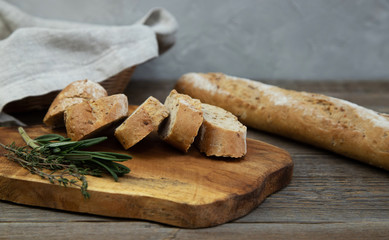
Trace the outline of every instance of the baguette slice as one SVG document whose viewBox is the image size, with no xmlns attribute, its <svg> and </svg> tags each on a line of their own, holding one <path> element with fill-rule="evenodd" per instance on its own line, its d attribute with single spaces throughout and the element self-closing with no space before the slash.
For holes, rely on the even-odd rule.
<svg viewBox="0 0 389 240">
<path fill-rule="evenodd" d="M 128 102 L 127 97 L 123 94 L 117 94 L 93 100 L 87 101 L 72 105 L 65 110 L 65 124 L 68 137 L 75 141 L 87 138 L 97 134 L 104 129 L 110 126 L 114 123 L 127 116 L 128 110 Z"/>
<path fill-rule="evenodd" d="M 240 123 L 235 115 L 219 107 L 203 103 L 202 106 L 203 117 L 204 119 L 199 131 L 199 133 L 195 140 L 195 143 L 199 150 L 209 156 L 228 157 L 239 158 L 244 156 L 247 151 L 246 141 L 247 127 Z"/>
<path fill-rule="evenodd" d="M 164 103 L 170 113 L 169 117 L 162 123 L 158 131 L 161 138 L 165 141 L 183 152 L 187 152 L 194 140 L 202 123 L 203 119 L 201 108 L 201 103 L 198 99 L 193 99 L 187 95 L 183 94 L 179 94 L 176 90 L 172 90 L 169 95 L 166 99 Z"/>
<path fill-rule="evenodd" d="M 125 149 L 128 149 L 140 141 L 153 131 L 158 129 L 158 127 L 163 120 L 169 115 L 169 112 L 165 106 L 155 98 L 151 96 L 136 109 L 115 131 L 115 136 L 119 141 Z"/>
<path fill-rule="evenodd" d="M 92 100 L 107 96 L 107 91 L 99 84 L 86 79 L 73 82 L 63 89 L 56 97 L 53 101 L 48 110 L 43 120 L 44 124 L 53 128 L 60 127 L 64 126 L 64 112 L 66 108 L 74 104 L 83 102 L 88 100 Z"/>
<path fill-rule="evenodd" d="M 288 90 L 246 79 L 225 75 L 221 73 L 210 73 L 206 74 L 196 73 L 189 73 L 182 76 L 178 81 L 175 87 L 178 91 L 199 99 L 203 102 L 221 107 L 231 112 L 238 117 L 243 124 L 262 130 L 271 132 L 327 149 L 354 159 L 389 170 L 389 119 L 386 114 L 379 113 L 344 100 L 319 94 Z"/>
</svg>

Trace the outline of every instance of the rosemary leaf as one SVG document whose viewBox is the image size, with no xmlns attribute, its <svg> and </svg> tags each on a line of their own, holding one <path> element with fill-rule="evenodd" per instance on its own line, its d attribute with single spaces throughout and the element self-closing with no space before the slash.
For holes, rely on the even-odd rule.
<svg viewBox="0 0 389 240">
<path fill-rule="evenodd" d="M 9 145 L 0 144 L 8 153 L 4 155 L 10 160 L 18 163 L 32 173 L 38 175 L 53 184 L 57 183 L 65 187 L 70 186 L 75 186 L 80 188 L 82 195 L 88 199 L 90 195 L 87 190 L 88 183 L 85 175 L 101 177 L 104 172 L 109 174 L 113 177 L 115 181 L 118 181 L 118 177 L 130 172 L 129 168 L 119 163 L 133 158 L 130 155 L 108 152 L 84 151 L 83 149 L 105 141 L 108 137 L 101 137 L 77 141 L 73 141 L 58 134 L 48 134 L 40 136 L 34 139 L 30 138 L 23 128 L 17 129 L 25 142 L 27 146 L 18 147 L 13 143 Z"/>
</svg>

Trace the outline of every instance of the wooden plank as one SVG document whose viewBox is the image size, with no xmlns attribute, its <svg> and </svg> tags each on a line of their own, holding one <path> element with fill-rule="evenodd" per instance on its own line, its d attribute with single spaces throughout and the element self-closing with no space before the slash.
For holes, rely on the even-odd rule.
<svg viewBox="0 0 389 240">
<path fill-rule="evenodd" d="M 357 222 L 362 220 L 377 221 L 384 221 L 388 220 L 389 212 L 389 176 L 386 171 L 336 155 L 308 155 L 298 154 L 293 157 L 295 164 L 295 169 L 292 181 L 287 187 L 268 198 L 260 207 L 244 218 L 237 221 L 252 222 L 340 222 L 344 221 L 351 222 Z"/>
<path fill-rule="evenodd" d="M 76 222 L 85 221 L 94 222 L 102 222 L 117 221 L 117 218 L 107 217 L 89 214 L 76 213 L 53 209 L 18 204 L 6 201 L 0 201 L 0 223 L 11 222 L 64 222 L 62 221 L 71 222 Z"/>
<path fill-rule="evenodd" d="M 308 177 L 304 178 L 294 177 L 290 185 L 282 191 L 280 191 L 270 197 L 255 211 L 243 218 L 236 221 L 239 222 L 272 222 L 295 223 L 314 222 L 318 223 L 335 222 L 383 221 L 388 221 L 389 207 L 389 200 L 388 183 L 381 181 L 376 182 L 363 179 L 355 179 L 354 181 L 344 178 L 319 178 Z"/>
<path fill-rule="evenodd" d="M 71 223 L 65 222 L 60 224 L 54 223 L 0 223 L 0 232 L 9 239 L 41 239 L 45 238 L 50 239 L 91 239 L 93 240 L 100 239 L 200 239 L 204 240 L 213 239 L 239 240 L 240 239 L 275 239 L 279 240 L 284 239 L 332 239 L 337 240 L 352 239 L 356 240 L 363 239 L 388 239 L 389 235 L 387 230 L 389 226 L 389 222 L 375 222 L 341 223 L 315 224 L 306 223 L 304 224 L 283 224 L 275 223 L 253 224 L 227 224 L 212 228 L 207 228 L 194 230 L 184 229 L 180 229 L 148 223 L 139 222 L 131 224 L 131 229 L 127 222 L 111 223 L 89 223 L 85 222 Z"/>
<path fill-rule="evenodd" d="M 386 239 L 389 235 L 387 231 L 389 225 L 388 221 L 383 223 L 342 223 L 320 224 L 236 224 L 223 225 L 217 228 L 204 229 L 194 232 L 190 232 L 186 230 L 179 230 L 175 235 L 175 239 L 187 239 L 191 238 L 208 240 L 206 239 L 292 239 L 374 239 Z"/>
<path fill-rule="evenodd" d="M 361 185 L 367 183 L 368 179 L 378 179 L 385 183 L 389 184 L 389 177 L 388 172 L 379 168 L 348 158 L 335 154 L 329 153 L 325 155 L 314 155 L 307 153 L 309 154 L 299 154 L 293 155 L 299 159 L 295 161 L 296 167 L 297 168 L 294 172 L 294 177 L 299 177 L 306 178 L 310 177 L 316 179 L 328 180 L 326 178 L 343 178 L 348 179 L 352 181 L 358 180 Z M 361 179 L 365 179 L 367 182 L 361 182 Z"/>
<path fill-rule="evenodd" d="M 305 91 L 321 93 L 326 92 L 338 92 L 342 93 L 357 92 L 364 94 L 369 93 L 384 93 L 389 91 L 389 80 L 383 81 L 368 80 L 354 81 L 320 81 L 298 80 L 283 81 L 281 80 L 264 80 L 263 83 L 275 85 L 283 88 L 296 90 L 299 91 Z"/>
<path fill-rule="evenodd" d="M 80 239 L 90 240 L 105 239 L 113 240 L 134 239 L 144 240 L 153 239 L 166 239 L 178 230 L 174 228 L 166 228 L 161 225 L 144 222 L 139 222 L 131 223 L 124 221 L 120 222 L 63 222 L 59 224 L 54 222 L 18 223 L 0 223 L 0 239 L 59 239 L 57 240 Z"/>
</svg>

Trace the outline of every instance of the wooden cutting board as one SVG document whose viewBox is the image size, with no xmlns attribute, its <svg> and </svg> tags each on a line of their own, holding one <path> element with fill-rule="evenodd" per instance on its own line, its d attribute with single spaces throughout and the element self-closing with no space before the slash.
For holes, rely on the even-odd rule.
<svg viewBox="0 0 389 240">
<path fill-rule="evenodd" d="M 0 199 L 17 203 L 50 208 L 108 216 L 150 220 L 176 226 L 190 228 L 196 228 L 213 226 L 227 222 L 245 215 L 258 206 L 266 197 L 284 187 L 291 181 L 293 169 L 293 163 L 290 156 L 286 151 L 266 143 L 250 139 L 247 140 L 247 154 L 244 158 L 236 160 L 232 159 L 208 158 L 197 151 L 193 146 L 187 154 L 179 152 L 154 136 L 149 136 L 125 153 L 132 154 L 133 159 L 123 163 L 131 169 L 130 173 L 121 178 L 116 182 L 109 176 L 99 178 L 88 176 L 90 199 L 84 199 L 79 189 L 71 187 L 63 187 L 56 184 L 52 184 L 36 175 L 31 174 L 16 163 L 10 161 L 4 157 L 0 156 Z M 16 128 L 0 128 L 0 143 L 9 144 L 13 142 L 20 146 L 25 145 L 18 133 Z M 103 151 L 125 152 L 114 138 L 110 137 L 107 141 L 99 145 L 97 149 Z M 32 126 L 25 129 L 30 136 L 34 137 L 53 132 L 44 126 Z M 4 149 L 0 149 L 0 153 L 4 153 Z"/>
</svg>

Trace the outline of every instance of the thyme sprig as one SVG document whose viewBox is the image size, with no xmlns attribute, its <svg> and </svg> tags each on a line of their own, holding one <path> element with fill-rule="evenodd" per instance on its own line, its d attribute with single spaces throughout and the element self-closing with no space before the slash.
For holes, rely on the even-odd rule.
<svg viewBox="0 0 389 240">
<path fill-rule="evenodd" d="M 108 173 L 113 177 L 115 181 L 118 181 L 118 177 L 130 172 L 129 168 L 119 163 L 132 158 L 130 155 L 108 152 L 86 151 L 82 149 L 92 146 L 105 141 L 108 137 L 101 137 L 77 141 L 73 141 L 58 134 L 48 134 L 40 136 L 34 139 L 30 138 L 23 128 L 17 129 L 25 142 L 27 146 L 18 147 L 13 143 L 9 145 L 0 144 L 0 146 L 7 150 L 6 157 L 10 160 L 18 163 L 33 174 L 36 174 L 52 183 L 57 183 L 65 187 L 72 185 L 80 188 L 82 195 L 86 198 L 91 197 L 87 191 L 88 183 L 85 175 L 100 176 L 104 173 Z"/>
</svg>

